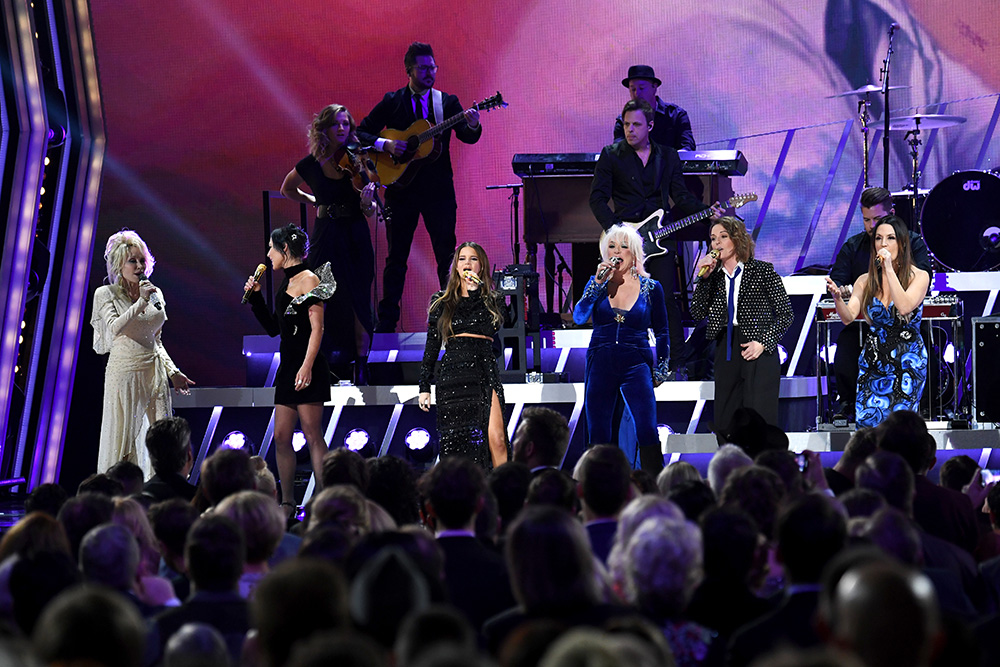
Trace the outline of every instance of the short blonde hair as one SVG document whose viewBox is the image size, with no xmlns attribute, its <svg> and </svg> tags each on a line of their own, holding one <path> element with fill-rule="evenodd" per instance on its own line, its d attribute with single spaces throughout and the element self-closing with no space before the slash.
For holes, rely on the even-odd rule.
<svg viewBox="0 0 1000 667">
<path fill-rule="evenodd" d="M 603 262 L 609 260 L 609 244 L 614 241 L 627 246 L 633 255 L 637 272 L 642 276 L 650 277 L 644 266 L 643 242 L 637 231 L 629 225 L 623 224 L 616 224 L 606 231 L 600 240 L 600 251 Z"/>
<path fill-rule="evenodd" d="M 121 275 L 122 269 L 127 259 L 130 248 L 136 247 L 140 249 L 145 259 L 145 275 L 152 275 L 155 264 L 155 259 L 150 253 L 146 243 L 135 231 L 124 229 L 111 235 L 108 240 L 104 254 L 108 275 L 108 279 L 111 284 L 116 284 Z"/>
<path fill-rule="evenodd" d="M 278 546 L 285 532 L 285 519 L 275 499 L 257 491 L 242 491 L 228 496 L 215 507 L 213 514 L 228 517 L 243 529 L 246 542 L 246 563 L 251 564 L 258 564 L 268 560 Z"/>
</svg>

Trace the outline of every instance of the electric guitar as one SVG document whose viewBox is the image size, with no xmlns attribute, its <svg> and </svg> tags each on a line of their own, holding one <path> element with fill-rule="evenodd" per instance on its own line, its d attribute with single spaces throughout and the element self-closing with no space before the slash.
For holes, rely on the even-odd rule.
<svg viewBox="0 0 1000 667">
<path fill-rule="evenodd" d="M 661 225 L 665 213 L 663 209 L 659 209 L 651 214 L 644 220 L 637 222 L 622 222 L 623 225 L 628 225 L 637 231 L 643 242 L 643 251 L 646 260 L 667 253 L 666 249 L 659 245 L 660 241 L 675 232 L 712 216 L 713 212 L 710 208 L 671 223 L 665 226 Z M 755 193 L 733 195 L 726 203 L 724 208 L 739 208 L 750 202 L 757 201 L 758 197 Z M 602 242 L 606 232 L 602 232 L 601 237 Z"/>
<path fill-rule="evenodd" d="M 407 145 L 404 152 L 399 158 L 386 153 L 377 153 L 375 159 L 376 170 L 383 185 L 387 186 L 395 183 L 399 186 L 404 186 L 411 181 L 419 165 L 410 168 L 415 162 L 430 157 L 432 161 L 438 157 L 442 150 L 441 143 L 435 140 L 437 136 L 461 122 L 465 121 L 464 111 L 433 126 L 428 119 L 418 119 L 408 128 L 404 130 L 385 129 L 380 134 L 380 138 L 403 142 Z M 481 111 L 489 111 L 495 108 L 504 108 L 508 106 L 499 92 L 469 108 Z"/>
</svg>

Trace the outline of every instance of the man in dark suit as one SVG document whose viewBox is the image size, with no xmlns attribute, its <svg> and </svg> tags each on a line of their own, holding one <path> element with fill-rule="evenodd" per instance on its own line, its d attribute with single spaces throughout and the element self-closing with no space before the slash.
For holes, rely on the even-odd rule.
<svg viewBox="0 0 1000 667">
<path fill-rule="evenodd" d="M 748 665 L 758 657 L 784 643 L 800 647 L 816 646 L 822 643 L 813 624 L 813 617 L 818 607 L 821 575 L 826 564 L 845 547 L 847 536 L 846 521 L 826 495 L 809 494 L 791 504 L 777 521 L 777 555 L 785 570 L 789 584 L 786 588 L 784 599 L 775 610 L 738 630 L 729 643 L 727 664 L 733 667 Z"/>
<path fill-rule="evenodd" d="M 474 532 L 476 517 L 483 508 L 486 483 L 482 470 L 469 459 L 456 456 L 443 459 L 421 480 L 426 512 L 436 523 L 436 537 L 444 555 L 444 579 L 450 602 L 468 619 L 473 628 L 479 629 L 487 619 L 515 605 L 515 603 L 504 558 L 480 542 Z"/>
<path fill-rule="evenodd" d="M 614 540 L 619 514 L 631 497 L 631 466 L 622 450 L 613 445 L 597 445 L 586 451 L 575 470 L 585 527 L 595 556 L 606 564 Z"/>
<path fill-rule="evenodd" d="M 648 102 L 640 98 L 627 102 L 622 111 L 624 140 L 604 147 L 598 159 L 591 188 L 590 205 L 593 214 L 604 230 L 622 222 L 637 222 L 643 220 L 658 209 L 670 210 L 670 198 L 684 217 L 709 208 L 694 197 L 685 184 L 679 158 L 675 149 L 650 141 L 655 125 L 655 114 Z M 667 309 L 671 365 L 675 366 L 685 346 L 680 311 L 674 298 L 677 267 L 677 242 L 666 239 L 659 242 L 668 252 L 655 257 L 646 257 L 645 268 L 662 286 Z M 608 205 L 614 202 L 614 210 Z"/>
<path fill-rule="evenodd" d="M 878 220 L 886 216 L 895 214 L 891 192 L 882 187 L 870 187 L 862 192 L 860 200 L 864 229 L 846 240 L 839 251 L 830 273 L 831 278 L 842 290 L 851 288 L 859 276 L 868 272 L 871 253 L 871 234 Z M 862 351 L 861 334 L 862 317 L 842 329 L 837 338 L 837 352 L 833 361 L 838 393 L 838 413 L 852 416 L 855 408 L 859 359 Z M 926 244 L 920 234 L 910 231 L 910 245 L 914 265 L 933 275 L 932 268 Z"/>
<path fill-rule="evenodd" d="M 248 605 L 238 592 L 238 584 L 245 562 L 245 543 L 242 530 L 229 518 L 218 515 L 209 515 L 198 520 L 191 528 L 185 549 L 185 557 L 194 592 L 182 605 L 164 612 L 154 618 L 149 635 L 149 654 L 159 656 L 172 635 L 186 623 L 205 623 L 212 626 L 222 634 L 234 664 L 238 664 L 244 638 L 250 627 Z"/>
<path fill-rule="evenodd" d="M 189 424 L 183 417 L 169 417 L 155 421 L 147 431 L 145 442 L 155 474 L 144 484 L 143 493 L 153 498 L 156 503 L 174 498 L 191 501 L 197 489 L 186 481 L 194 463 L 190 440 L 191 432 Z"/>
<path fill-rule="evenodd" d="M 513 460 L 526 464 L 534 474 L 550 468 L 560 468 L 569 442 L 569 429 L 566 417 L 550 408 L 542 407 L 529 407 L 524 410 L 512 440 Z"/>
<path fill-rule="evenodd" d="M 655 112 L 653 128 L 650 134 L 651 141 L 659 145 L 677 150 L 696 150 L 696 144 L 687 112 L 677 105 L 663 101 L 657 93 L 662 83 L 655 75 L 654 69 L 647 65 L 634 65 L 629 67 L 627 76 L 622 81 L 622 85 L 628 89 L 632 100 L 645 100 Z M 616 120 L 613 137 L 616 142 L 625 138 L 623 117 L 619 116 Z"/>
<path fill-rule="evenodd" d="M 383 295 L 378 307 L 377 333 L 393 333 L 399 318 L 409 253 L 418 218 L 422 215 L 433 247 L 441 288 L 446 285 L 450 263 L 456 244 L 457 207 L 449 149 L 451 129 L 435 139 L 440 155 L 433 154 L 409 166 L 402 180 L 412 177 L 410 182 L 390 185 L 386 193 L 386 202 L 391 211 L 391 222 L 387 224 L 388 255 L 383 276 Z M 405 142 L 377 137 L 384 128 L 406 130 L 418 119 L 428 119 L 433 125 L 464 112 L 457 96 L 443 93 L 433 88 L 438 68 L 430 44 L 415 42 L 409 46 L 403 62 L 409 79 L 407 86 L 387 94 L 358 125 L 358 135 L 363 143 L 374 145 L 376 149 L 394 157 L 402 156 L 407 148 Z M 478 141 L 482 132 L 478 109 L 465 110 L 465 120 L 454 127 L 455 137 L 470 145 Z"/>
</svg>

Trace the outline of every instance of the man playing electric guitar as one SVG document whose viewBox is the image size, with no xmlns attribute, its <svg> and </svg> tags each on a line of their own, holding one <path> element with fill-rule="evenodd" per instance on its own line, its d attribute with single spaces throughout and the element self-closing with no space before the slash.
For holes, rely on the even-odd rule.
<svg viewBox="0 0 1000 667">
<path fill-rule="evenodd" d="M 407 176 L 412 172 L 412 180 L 404 186 L 399 183 L 387 187 L 386 203 L 392 211 L 392 222 L 387 225 L 388 254 L 383 276 L 383 295 L 378 307 L 378 321 L 375 332 L 392 333 L 399 319 L 409 253 L 418 219 L 422 215 L 431 241 L 441 286 L 445 286 L 456 241 L 457 207 L 449 149 L 451 130 L 447 130 L 437 139 L 441 150 L 436 159 L 432 155 L 407 167 Z M 412 125 L 416 119 L 425 118 L 433 123 L 464 112 L 458 98 L 433 89 L 438 68 L 430 44 L 414 42 L 409 47 L 403 60 L 409 80 L 407 86 L 387 94 L 358 125 L 358 134 L 363 145 L 373 144 L 377 150 L 396 157 L 403 157 L 407 147 L 406 142 L 380 138 L 378 133 L 385 128 L 404 130 Z M 465 111 L 465 121 L 454 127 L 455 136 L 464 143 L 472 144 L 478 141 L 482 132 L 477 109 Z"/>
<path fill-rule="evenodd" d="M 695 198 L 686 187 L 677 150 L 652 143 L 648 137 L 653 125 L 654 110 L 643 98 L 626 102 L 622 115 L 625 140 L 604 147 L 597 162 L 591 189 L 590 206 L 597 220 L 605 230 L 619 222 L 636 222 L 646 218 L 657 209 L 670 210 L 669 198 L 687 216 L 709 208 Z M 646 262 L 645 268 L 662 286 L 667 309 L 670 338 L 670 359 L 672 371 L 682 354 L 684 339 L 679 309 L 674 298 L 677 268 L 676 241 L 662 240 L 660 245 L 670 251 Z M 712 221 L 723 214 L 717 202 L 712 208 L 714 213 Z M 613 200 L 614 210 L 608 205 Z"/>
</svg>

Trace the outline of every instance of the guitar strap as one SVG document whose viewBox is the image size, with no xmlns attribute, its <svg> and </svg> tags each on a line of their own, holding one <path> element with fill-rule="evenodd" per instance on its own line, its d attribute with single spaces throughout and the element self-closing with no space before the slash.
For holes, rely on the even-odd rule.
<svg viewBox="0 0 1000 667">
<path fill-rule="evenodd" d="M 440 124 L 443 120 L 443 93 L 439 90 L 431 88 L 431 99 L 435 124 Z"/>
<path fill-rule="evenodd" d="M 654 166 L 656 177 L 656 182 L 662 186 L 662 179 L 665 167 L 662 149 L 654 145 L 653 151 L 654 155 Z M 662 226 L 671 221 L 670 210 L 669 191 L 663 194 L 661 186 L 661 206 L 664 211 L 664 216 L 659 226 Z"/>
</svg>

